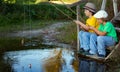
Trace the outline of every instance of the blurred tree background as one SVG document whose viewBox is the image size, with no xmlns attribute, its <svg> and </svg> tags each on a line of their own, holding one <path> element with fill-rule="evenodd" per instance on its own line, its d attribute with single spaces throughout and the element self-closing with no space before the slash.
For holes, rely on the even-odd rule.
<svg viewBox="0 0 120 72">
<path fill-rule="evenodd" d="M 62 0 L 0 0 L 0 24 L 1 28 L 3 25 L 4 27 L 10 25 L 22 25 L 25 20 L 26 23 L 30 21 L 30 20 L 34 22 L 34 20 L 39 20 L 37 21 L 44 20 L 69 20 L 67 16 L 63 15 L 60 11 L 56 10 L 56 8 L 52 6 L 49 2 L 54 1 L 59 1 L 59 2 Z M 63 4 L 54 4 L 54 5 L 69 16 L 73 18 L 74 19 L 76 18 L 76 14 L 72 12 Z M 106 9 L 109 14 L 109 19 L 113 18 L 114 12 L 113 14 L 113 9 L 112 0 L 108 0 L 110 1 L 107 1 Z M 94 3 L 95 3 L 98 10 L 99 10 L 101 6 L 102 0 L 87 0 Z M 76 0 L 63 0 L 61 1 L 72 3 L 78 1 Z M 116 0 L 118 1 L 118 7 L 120 11 L 120 0 Z M 71 9 L 75 12 L 76 12 L 76 7 L 72 7 Z M 85 3 L 84 3 L 80 5 L 81 11 L 82 9 L 83 10 L 82 7 L 83 7 Z M 81 15 L 84 19 L 84 14 L 83 12 L 82 10 L 81 14 Z"/>
<path fill-rule="evenodd" d="M 4 18 L 3 16 L 3 19 L 7 17 L 7 18 L 11 19 L 15 19 L 13 20 L 17 19 L 19 20 L 23 18 L 24 17 L 30 16 L 31 18 L 36 19 L 47 19 L 45 20 L 52 19 L 64 19 L 68 18 L 63 15 L 52 6 L 48 3 L 46 2 L 51 1 L 60 1 L 62 0 L 4 0 L 0 0 L 0 15 L 5 16 Z M 107 1 L 106 9 L 109 13 L 109 14 L 111 17 L 112 19 L 113 15 L 113 9 L 112 0 L 108 0 L 110 1 Z M 56 4 L 57 7 L 61 9 L 61 10 L 74 18 L 75 14 L 74 14 L 65 7 L 67 6 L 62 5 L 58 5 Z M 95 3 L 98 10 L 99 9 L 100 9 L 102 1 L 103 0 L 88 0 L 91 2 Z M 63 0 L 62 1 L 67 2 L 74 2 L 78 0 Z M 120 0 L 118 0 L 118 6 L 120 10 Z M 76 7 L 72 8 L 75 12 L 76 11 L 75 8 Z M 39 2 L 36 4 L 34 3 Z M 1 16 L 0 19 L 1 21 Z M 80 6 L 82 6 L 81 4 Z M 43 2 L 45 3 L 42 3 Z"/>
</svg>

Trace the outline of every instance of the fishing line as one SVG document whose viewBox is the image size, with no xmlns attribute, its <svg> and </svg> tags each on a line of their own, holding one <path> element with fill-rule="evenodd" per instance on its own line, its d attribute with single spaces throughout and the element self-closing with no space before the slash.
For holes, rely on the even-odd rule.
<svg viewBox="0 0 120 72">
<path fill-rule="evenodd" d="M 73 18 L 69 16 L 57 7 L 53 4 L 51 2 L 50 4 L 54 7 L 64 15 L 66 16 L 71 20 L 72 20 L 73 23 L 74 21 L 74 19 Z M 59 39 L 62 41 L 63 41 L 63 39 Z"/>
<path fill-rule="evenodd" d="M 52 3 L 49 3 L 54 7 L 64 15 L 66 16 L 73 21 L 74 19 L 65 13 Z"/>
<path fill-rule="evenodd" d="M 65 4 L 63 0 L 60 0 L 63 4 L 64 5 L 68 8 L 66 9 L 69 9 L 71 12 L 77 16 L 76 12 Z M 80 15 L 79 18 L 82 20 L 80 21 L 84 21 L 84 20 Z"/>
<path fill-rule="evenodd" d="M 29 0 L 29 4 L 28 2 L 29 6 L 28 7 L 29 15 L 28 13 L 29 17 L 29 25 L 30 29 L 29 27 L 30 33 L 30 38 L 29 36 L 30 40 L 30 47 L 32 43 L 32 28 L 31 19 L 32 21 L 31 17 L 31 13 L 30 9 L 31 11 L 30 1 L 31 0 Z"/>
<path fill-rule="evenodd" d="M 23 14 L 24 13 L 23 23 L 22 34 L 23 32 L 22 36 L 23 36 L 21 41 L 21 45 L 24 45 L 25 41 L 24 37 L 24 33 L 25 21 L 25 9 L 24 0 L 23 0 L 23 4 L 24 8 L 23 6 L 24 10 Z"/>
<path fill-rule="evenodd" d="M 75 22 L 73 18 L 69 16 L 57 7 L 53 4 L 51 2 L 50 4 L 54 7 L 64 15 L 68 17 L 68 18 L 72 20 L 72 22 L 74 22 L 75 24 Z M 73 50 L 75 54 L 74 55 L 77 60 L 79 60 L 76 53 L 78 51 L 74 50 Z M 62 40 L 64 39 L 59 39 Z M 73 32 L 72 34 L 74 34 Z M 76 14 L 76 13 L 75 12 L 75 14 Z M 69 49 L 70 49 L 70 48 L 69 47 Z"/>
</svg>

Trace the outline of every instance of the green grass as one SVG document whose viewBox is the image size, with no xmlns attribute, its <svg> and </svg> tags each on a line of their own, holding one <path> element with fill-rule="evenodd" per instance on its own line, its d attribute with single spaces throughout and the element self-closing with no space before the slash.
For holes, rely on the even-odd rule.
<svg viewBox="0 0 120 72">
<path fill-rule="evenodd" d="M 12 51 L 21 50 L 34 49 L 41 49 L 48 48 L 52 48 L 56 47 L 51 45 L 50 47 L 50 45 L 46 45 L 42 44 L 43 39 L 41 37 L 33 38 L 29 39 L 31 38 L 19 38 L 7 37 L 3 37 L 1 38 L 0 39 L 0 55 L 5 52 L 8 51 Z M 33 46 L 31 45 L 25 46 L 27 42 L 27 45 L 29 42 L 29 44 L 33 42 L 35 42 L 35 40 L 39 40 L 36 42 L 37 46 Z M 24 39 L 24 44 L 22 44 L 22 40 Z"/>
<path fill-rule="evenodd" d="M 0 72 L 10 72 L 12 68 L 10 64 L 8 62 L 7 65 L 4 61 L 2 56 L 0 56 L 0 60 L 1 58 L 0 63 Z"/>
<path fill-rule="evenodd" d="M 12 4 L 7 4 L 4 6 L 2 5 L 1 7 L 3 8 L 0 13 L 0 32 L 7 32 L 5 31 L 9 32 L 10 30 L 10 32 L 15 30 L 18 31 L 16 30 L 36 29 L 43 28 L 43 27 L 48 25 L 52 23 L 53 21 L 58 20 L 67 20 L 68 18 L 67 16 L 63 15 L 60 11 L 56 10 L 53 6 L 48 3 L 41 3 L 39 4 L 26 5 Z M 55 4 L 55 6 L 56 6 L 62 11 L 66 13 L 67 13 L 67 15 L 73 18 L 75 18 L 75 15 L 69 10 L 64 6 L 63 5 L 59 5 Z M 73 9 L 75 9 L 74 7 Z"/>
<path fill-rule="evenodd" d="M 77 38 L 76 26 L 77 25 L 72 22 L 67 22 L 70 24 L 65 25 L 65 26 L 58 29 L 58 31 L 62 32 L 58 35 L 57 36 L 58 41 L 60 41 L 60 42 L 69 44 L 74 45 L 76 44 Z"/>
<path fill-rule="evenodd" d="M 39 20 L 30 20 L 32 21 L 27 21 L 18 23 L 14 24 L 16 23 L 8 24 L 4 24 L 0 26 L 0 32 L 11 32 L 23 30 L 27 30 L 40 29 L 52 24 L 56 22 L 57 22 L 57 20 L 53 21 L 53 20 L 46 21 L 48 20 L 41 20 L 43 21 Z"/>
</svg>

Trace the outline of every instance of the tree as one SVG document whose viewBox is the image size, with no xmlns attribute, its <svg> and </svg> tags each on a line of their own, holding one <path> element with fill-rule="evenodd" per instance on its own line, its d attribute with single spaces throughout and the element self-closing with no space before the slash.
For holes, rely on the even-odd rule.
<svg viewBox="0 0 120 72">
<path fill-rule="evenodd" d="M 13 3 L 12 4 L 17 2 L 15 1 L 17 0 L 4 0 L 5 3 L 11 3 L 9 4 Z"/>
</svg>

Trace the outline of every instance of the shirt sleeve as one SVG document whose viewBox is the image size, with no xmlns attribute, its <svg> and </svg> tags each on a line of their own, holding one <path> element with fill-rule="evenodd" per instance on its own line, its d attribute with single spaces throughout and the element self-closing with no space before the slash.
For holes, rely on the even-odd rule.
<svg viewBox="0 0 120 72">
<path fill-rule="evenodd" d="M 101 23 L 98 29 L 100 31 L 102 31 L 102 27 L 103 27 Z"/>
</svg>

